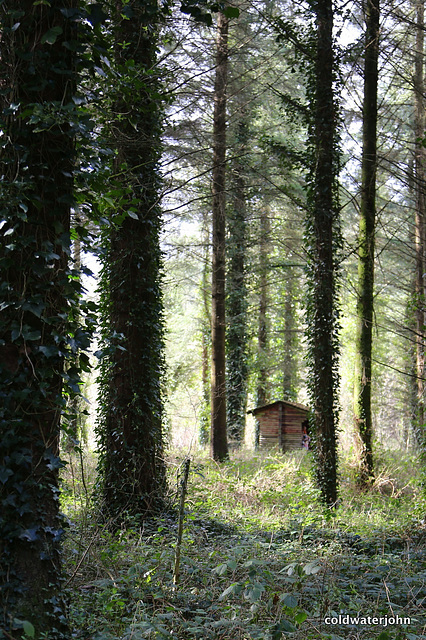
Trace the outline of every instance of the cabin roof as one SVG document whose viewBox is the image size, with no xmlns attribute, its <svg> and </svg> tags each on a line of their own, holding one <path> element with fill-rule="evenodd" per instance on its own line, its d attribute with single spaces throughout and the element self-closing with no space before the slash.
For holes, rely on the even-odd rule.
<svg viewBox="0 0 426 640">
<path fill-rule="evenodd" d="M 275 405 L 282 405 L 294 407 L 307 414 L 311 411 L 307 406 L 302 404 L 284 400 L 277 400 L 272 402 L 255 408 L 247 412 L 255 415 L 258 413 Z"/>
</svg>

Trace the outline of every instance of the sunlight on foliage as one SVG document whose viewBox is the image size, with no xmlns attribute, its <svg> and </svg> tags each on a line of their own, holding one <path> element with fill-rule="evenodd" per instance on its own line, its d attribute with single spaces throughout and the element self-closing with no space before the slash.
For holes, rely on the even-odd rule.
<svg viewBox="0 0 426 640">
<path fill-rule="evenodd" d="M 97 525 L 83 485 L 76 480 L 80 472 L 76 461 L 68 465 L 63 482 L 68 493 L 63 507 L 80 526 L 71 528 L 66 547 L 69 592 L 72 603 L 71 616 L 76 638 L 136 640 L 145 638 L 259 640 L 334 638 L 350 638 L 409 640 L 420 638 L 426 621 L 422 611 L 426 592 L 426 575 L 424 569 L 424 524 L 420 523 L 424 509 L 416 467 L 410 456 L 398 461 L 391 454 L 383 455 L 373 491 L 363 494 L 356 491 L 352 468 L 347 461 L 342 466 L 342 505 L 330 515 L 321 505 L 312 479 L 309 456 L 302 453 L 264 455 L 240 452 L 235 459 L 221 466 L 203 457 L 192 461 L 182 544 L 180 585 L 174 587 L 172 572 L 177 529 L 177 512 L 164 513 L 160 519 L 113 535 Z M 324 620 L 342 615 L 411 618 L 411 625 L 327 625 Z M 85 474 L 85 485 L 93 480 L 94 460 L 88 459 Z M 185 457 L 176 452 L 169 469 Z M 175 470 L 169 486 L 177 487 Z"/>
</svg>

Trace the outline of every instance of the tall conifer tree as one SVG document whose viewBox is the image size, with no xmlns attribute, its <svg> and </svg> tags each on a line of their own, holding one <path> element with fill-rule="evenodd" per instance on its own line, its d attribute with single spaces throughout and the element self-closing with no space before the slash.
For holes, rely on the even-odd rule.
<svg viewBox="0 0 426 640">
<path fill-rule="evenodd" d="M 226 150 L 226 97 L 228 65 L 228 30 L 229 20 L 224 13 L 219 11 L 217 25 L 216 58 L 216 70 L 214 92 L 214 124 L 213 139 L 212 216 L 213 223 L 212 244 L 212 383 L 211 406 L 211 452 L 214 459 L 221 461 L 228 457 L 228 450 L 226 420 L 225 326 L 225 238 L 226 228 L 225 205 L 225 172 Z"/>
<path fill-rule="evenodd" d="M 105 319 L 103 334 L 105 350 L 101 379 L 101 418 L 98 428 L 101 449 L 100 468 L 104 514 L 116 525 L 130 517 L 137 518 L 155 512 L 163 503 L 165 484 L 165 464 L 163 458 L 163 409 L 161 384 L 164 371 L 163 354 L 163 312 L 161 286 L 161 254 L 159 244 L 161 220 L 159 208 L 159 180 L 158 169 L 162 116 L 157 64 L 158 24 L 158 4 L 156 0 L 134 0 L 118 5 L 115 33 L 116 66 L 118 82 L 113 93 L 113 120 L 110 132 L 116 151 L 113 171 L 117 177 L 112 196 L 117 198 L 108 238 L 102 277 L 102 290 Z"/>
<path fill-rule="evenodd" d="M 371 391 L 373 309 L 374 299 L 374 268 L 376 204 L 377 136 L 377 100 L 378 78 L 379 28 L 379 0 L 367 0 L 365 7 L 365 22 L 366 26 L 365 41 L 364 73 L 363 123 L 362 176 L 359 232 L 358 265 L 357 322 L 354 386 L 354 407 L 356 438 L 359 461 L 359 479 L 362 485 L 366 485 L 371 479 L 373 474 Z"/>
<path fill-rule="evenodd" d="M 336 147 L 336 130 L 337 112 L 334 92 L 335 64 L 333 44 L 333 10 L 331 0 L 318 0 L 314 5 L 316 25 L 316 47 L 310 91 L 311 98 L 312 120 L 310 139 L 311 172 L 308 190 L 308 209 L 307 224 L 309 292 L 307 313 L 308 335 L 308 351 L 310 370 L 309 386 L 313 413 L 316 470 L 323 501 L 330 507 L 336 505 L 338 488 L 337 475 L 337 453 L 336 448 L 338 373 L 337 369 L 338 351 L 338 311 L 336 297 L 337 262 L 336 253 L 340 243 L 339 209 L 337 204 L 336 179 L 338 168 L 338 153 Z"/>
<path fill-rule="evenodd" d="M 247 397 L 248 359 L 248 321 L 247 317 L 248 301 L 246 266 L 247 241 L 248 231 L 247 227 L 246 182 L 243 166 L 243 160 L 247 142 L 247 116 L 243 108 L 238 122 L 236 140 L 237 145 L 233 152 L 235 157 L 231 160 L 231 174 L 230 181 L 232 189 L 232 196 L 227 212 L 228 241 L 227 252 L 227 363 L 227 424 L 228 436 L 235 446 L 240 446 L 244 440 Z"/>
<path fill-rule="evenodd" d="M 256 405 L 261 406 L 265 405 L 269 399 L 268 370 L 269 372 L 268 361 L 269 332 L 267 313 L 269 300 L 268 279 L 268 257 L 270 249 L 270 207 L 266 205 L 261 209 L 260 216 L 259 259 L 259 297 L 257 335 L 257 364 L 256 387 Z M 260 442 L 260 428 L 259 421 L 256 419 L 255 430 L 255 449 L 259 448 Z"/>
<path fill-rule="evenodd" d="M 72 372 L 64 373 L 64 358 L 69 349 L 68 338 L 71 332 L 69 314 L 74 295 L 68 263 L 70 248 L 70 211 L 73 200 L 74 130 L 71 123 L 74 116 L 75 62 L 73 53 L 76 49 L 75 22 L 68 18 L 76 15 L 75 1 L 36 3 L 31 0 L 15 0 L 1 3 L 0 15 L 2 36 L 0 82 L 2 143 L 0 161 L 1 184 L 0 199 L 1 218 L 0 243 L 0 505 L 0 626 L 10 638 L 22 633 L 15 628 L 23 619 L 34 626 L 37 637 L 62 638 L 67 631 L 61 592 L 60 544 L 64 525 L 58 503 L 59 438 L 64 379 L 71 380 Z"/>
<path fill-rule="evenodd" d="M 415 146 L 414 173 L 415 208 L 415 249 L 416 265 L 415 288 L 415 335 L 416 357 L 416 425 L 418 441 L 422 442 L 425 432 L 425 390 L 424 375 L 425 371 L 426 327 L 426 292 L 425 273 L 426 269 L 425 224 L 426 205 L 425 198 L 425 149 L 422 143 L 425 131 L 424 64 L 424 0 L 416 0 L 415 4 L 416 14 L 416 35 L 415 58 L 414 90 Z"/>
</svg>

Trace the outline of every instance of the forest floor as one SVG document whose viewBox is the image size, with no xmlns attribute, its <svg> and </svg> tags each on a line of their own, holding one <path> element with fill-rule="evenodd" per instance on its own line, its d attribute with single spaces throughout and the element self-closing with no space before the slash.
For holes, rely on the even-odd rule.
<svg viewBox="0 0 426 640">
<path fill-rule="evenodd" d="M 425 509 L 416 457 L 399 453 L 382 453 L 374 488 L 367 493 L 357 492 L 351 463 L 341 463 L 341 505 L 331 513 L 319 507 L 310 469 L 309 453 L 259 455 L 247 452 L 220 466 L 207 458 L 197 457 L 191 462 L 182 545 L 179 583 L 173 586 L 173 568 L 177 529 L 177 511 L 113 535 L 97 524 L 89 499 L 95 464 L 88 458 L 83 479 L 77 459 L 70 462 L 65 475 L 63 507 L 72 523 L 64 550 L 73 637 L 79 640 L 141 640 L 146 638 L 186 640 L 277 640 L 282 639 L 407 640 L 426 639 L 426 542 Z M 170 458 L 171 484 L 175 486 L 174 502 L 177 506 L 183 456 Z"/>
</svg>

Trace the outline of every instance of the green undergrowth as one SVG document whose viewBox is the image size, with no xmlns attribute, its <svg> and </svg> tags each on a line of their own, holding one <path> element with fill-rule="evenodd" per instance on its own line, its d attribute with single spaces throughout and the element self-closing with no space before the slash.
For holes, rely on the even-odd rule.
<svg viewBox="0 0 426 640">
<path fill-rule="evenodd" d="M 311 477 L 309 457 L 300 452 L 283 456 L 273 452 L 268 455 L 239 454 L 222 466 L 201 457 L 192 461 L 182 542 L 180 580 L 175 586 L 172 575 L 178 519 L 174 509 L 157 519 L 113 535 L 97 525 L 86 489 L 92 475 L 89 466 L 85 482 L 77 481 L 76 462 L 73 479 L 66 474 L 64 507 L 72 518 L 66 549 L 67 588 L 71 602 L 70 615 L 75 639 L 89 640 L 141 640 L 145 638 L 236 640 L 320 639 L 407 640 L 426 638 L 426 582 L 424 506 L 414 457 L 382 454 L 374 487 L 367 494 L 356 490 L 355 474 L 349 462 L 341 464 L 341 505 L 331 514 L 317 504 L 317 492 Z M 178 471 L 183 455 L 170 459 L 171 503 L 178 504 Z"/>
</svg>

